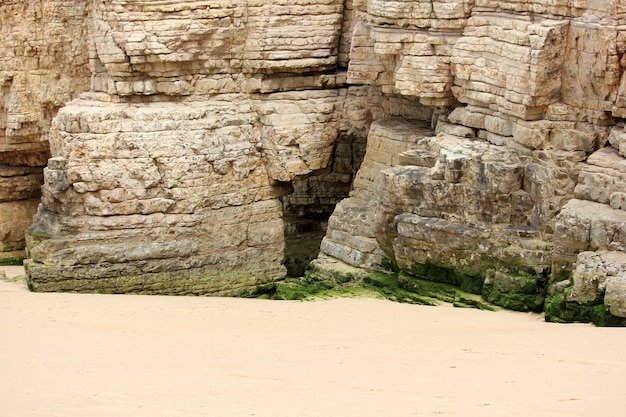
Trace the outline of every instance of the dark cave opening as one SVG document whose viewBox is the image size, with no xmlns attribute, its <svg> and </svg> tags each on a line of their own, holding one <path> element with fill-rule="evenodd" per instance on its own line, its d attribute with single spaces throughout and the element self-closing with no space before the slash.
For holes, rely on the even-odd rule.
<svg viewBox="0 0 626 417">
<path fill-rule="evenodd" d="M 293 179 L 293 193 L 282 198 L 285 233 L 285 241 L 284 264 L 287 269 L 287 277 L 299 277 L 304 276 L 310 262 L 318 256 L 322 240 L 326 233 L 329 218 L 332 214 L 337 203 L 348 196 L 352 186 L 352 182 L 365 154 L 366 139 L 353 135 L 339 135 L 336 142 L 334 151 L 327 168 L 315 172 L 309 176 Z"/>
</svg>

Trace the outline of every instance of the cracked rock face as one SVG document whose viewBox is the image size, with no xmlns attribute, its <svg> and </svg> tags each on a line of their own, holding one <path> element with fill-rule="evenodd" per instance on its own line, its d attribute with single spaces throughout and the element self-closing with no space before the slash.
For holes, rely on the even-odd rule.
<svg viewBox="0 0 626 417">
<path fill-rule="evenodd" d="M 48 137 L 51 121 L 60 107 L 89 87 L 88 57 L 86 39 L 86 3 L 66 0 L 50 1 L 35 0 L 30 2 L 6 1 L 0 5 L 0 107 L 0 261 L 5 260 L 13 261 L 24 257 L 24 232 L 31 222 L 40 199 L 40 189 L 43 181 L 42 170 L 49 156 Z"/>
<path fill-rule="evenodd" d="M 423 278 L 456 284 L 483 295 L 488 300 L 512 309 L 541 311 L 546 304 L 548 319 L 558 321 L 593 321 L 600 324 L 618 323 L 623 316 L 618 278 L 606 297 L 604 287 L 585 286 L 575 271 L 585 270 L 588 257 L 576 257 L 580 251 L 611 250 L 622 254 L 620 216 L 624 206 L 622 126 L 626 10 L 623 2 L 523 1 L 498 2 L 478 0 L 444 5 L 440 1 L 370 2 L 360 10 L 353 37 L 347 82 L 381 89 L 384 93 L 410 97 L 433 109 L 433 131 L 428 132 L 419 115 L 408 133 L 405 119 L 387 118 L 374 121 L 369 133 L 365 158 L 349 198 L 339 204 L 329 222 L 329 230 L 322 244 L 322 252 L 355 266 L 373 267 L 391 262 L 403 271 Z"/>
<path fill-rule="evenodd" d="M 508 308 L 537 311 L 546 307 L 548 320 L 612 322 L 624 317 L 621 274 L 619 254 L 624 252 L 621 213 L 626 209 L 624 123 L 626 115 L 626 7 L 623 1 L 525 0 L 392 1 L 356 0 L 112 1 L 36 0 L 1 4 L 0 113 L 0 235 L 2 252 L 18 255 L 27 223 L 41 201 L 28 235 L 30 285 L 33 289 L 155 293 L 242 294 L 284 277 L 285 235 L 298 232 L 301 218 L 285 223 L 284 216 L 327 214 L 338 201 L 321 244 L 322 259 L 331 257 L 354 266 L 376 268 L 391 262 L 406 273 L 458 285 Z"/>
<path fill-rule="evenodd" d="M 42 291 L 91 291 L 190 294 L 243 294 L 284 277 L 284 231 L 282 198 L 293 191 L 292 181 L 330 166 L 348 91 L 343 84 L 346 77 L 337 69 L 338 44 L 342 34 L 343 2 L 332 0 L 317 2 L 221 2 L 191 1 L 165 4 L 159 1 L 91 2 L 86 20 L 91 90 L 65 105 L 51 124 L 49 142 L 52 157 L 43 175 L 45 179 L 41 204 L 27 237 L 30 256 L 27 265 L 30 287 Z"/>
</svg>

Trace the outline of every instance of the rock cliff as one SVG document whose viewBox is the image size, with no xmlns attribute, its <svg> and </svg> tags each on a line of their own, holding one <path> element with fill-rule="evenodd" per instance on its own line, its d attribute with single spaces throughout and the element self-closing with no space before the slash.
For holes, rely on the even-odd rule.
<svg viewBox="0 0 626 417">
<path fill-rule="evenodd" d="M 29 2 L 8 0 L 0 4 L 0 121 L 0 261 L 24 258 L 24 232 L 31 223 L 40 200 L 40 189 L 43 181 L 42 170 L 46 165 L 49 154 L 48 138 L 52 118 L 63 105 L 81 92 L 89 90 L 89 79 L 86 20 L 87 14 L 86 2 L 66 1 L 51 2 L 35 0 Z"/>
<path fill-rule="evenodd" d="M 23 244 L 23 233 L 39 199 L 39 184 L 45 179 L 40 206 L 27 234 L 29 283 L 34 290 L 53 290 L 199 294 L 246 294 L 284 277 L 291 260 L 306 243 L 302 236 L 325 234 L 315 265 L 338 261 L 364 268 L 392 267 L 421 278 L 455 284 L 493 303 L 517 310 L 546 311 L 547 320 L 621 324 L 626 317 L 626 216 L 626 132 L 626 3 L 622 0 L 508 0 L 402 1 L 368 0 L 99 1 L 38 0 L 0 4 L 2 44 L 0 121 L 3 133 L 0 151 L 0 251 L 16 258 Z"/>
<path fill-rule="evenodd" d="M 29 251 L 28 272 L 31 287 L 36 290 L 62 290 L 192 294 L 241 294 L 284 277 L 284 235 L 282 198 L 293 191 L 292 181 L 329 166 L 340 130 L 340 119 L 347 92 L 342 71 L 336 71 L 343 19 L 343 2 L 333 0 L 318 2 L 195 1 L 167 3 L 156 1 L 90 2 L 84 24 L 87 29 L 90 88 L 59 111 L 51 125 L 49 141 L 52 158 L 44 172 L 45 183 L 40 207 L 28 234 Z"/>
<path fill-rule="evenodd" d="M 349 198 L 339 203 L 329 222 L 329 230 L 321 246 L 323 254 L 356 266 L 376 267 L 386 263 L 396 264 L 401 270 L 421 278 L 456 284 L 494 303 L 517 310 L 546 311 L 547 319 L 557 321 L 592 321 L 605 324 L 623 323 L 622 233 L 624 227 L 621 172 L 624 159 L 618 148 L 623 134 L 626 2 L 561 1 L 553 2 L 516 1 L 498 2 L 476 0 L 455 2 L 369 2 L 355 27 L 347 83 L 376 86 L 386 93 L 412 97 L 434 110 L 433 131 L 428 132 L 422 122 L 386 117 L 373 121 L 367 141 L 367 152 Z"/>
</svg>

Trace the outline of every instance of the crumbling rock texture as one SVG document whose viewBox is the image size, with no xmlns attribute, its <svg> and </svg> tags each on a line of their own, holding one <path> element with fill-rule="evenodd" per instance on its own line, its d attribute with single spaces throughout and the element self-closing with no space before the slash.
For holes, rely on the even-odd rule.
<svg viewBox="0 0 626 417">
<path fill-rule="evenodd" d="M 2 22 L 0 190 L 2 253 L 19 249 L 26 223 L 39 200 L 38 185 L 45 179 L 40 207 L 27 235 L 29 283 L 34 290 L 54 290 L 198 294 L 246 294 L 283 277 L 301 236 L 325 234 L 318 263 L 330 257 L 354 266 L 378 269 L 389 265 L 422 278 L 454 284 L 510 309 L 544 311 L 548 320 L 621 324 L 626 318 L 624 280 L 626 173 L 626 3 L 622 0 L 453 0 L 377 0 L 89 1 L 2 2 Z"/>
<path fill-rule="evenodd" d="M 4 259 L 12 260 L 24 257 L 24 232 L 30 223 L 39 203 L 41 185 L 43 181 L 42 168 L 46 165 L 49 154 L 48 137 L 51 121 L 60 107 L 77 95 L 89 88 L 86 18 L 87 10 L 85 2 L 62 0 L 52 2 L 37 0 L 27 2 L 8 0 L 0 4 L 0 101 L 0 261 Z"/>
<path fill-rule="evenodd" d="M 599 324 L 624 323 L 621 265 L 624 196 L 623 169 L 623 133 L 626 6 L 625 2 L 555 1 L 454 1 L 367 2 L 355 26 L 347 83 L 368 85 L 385 93 L 411 98 L 433 111 L 431 133 L 420 115 L 411 121 L 388 116 L 373 122 L 367 141 L 367 151 L 350 197 L 339 204 L 329 222 L 329 230 L 322 244 L 322 252 L 352 265 L 371 267 L 394 264 L 403 271 L 427 279 L 451 283 L 482 295 L 487 300 L 511 309 L 540 311 L 545 308 L 549 321 L 593 321 Z M 589 251 L 613 251 L 614 255 L 580 256 Z M 602 263 L 603 267 L 588 266 L 588 262 Z"/>
<path fill-rule="evenodd" d="M 349 186 L 354 169 L 342 173 L 332 169 L 341 163 L 334 147 L 338 136 L 352 138 L 349 128 L 341 126 L 344 104 L 352 95 L 345 86 L 345 73 L 339 69 L 337 60 L 345 9 L 341 1 L 264 2 L 252 1 L 198 1 L 176 2 L 144 1 L 88 2 L 84 20 L 91 84 L 79 98 L 69 102 L 58 112 L 50 128 L 49 144 L 52 158 L 44 172 L 45 183 L 40 207 L 28 234 L 29 258 L 27 265 L 30 286 L 37 291 L 86 291 L 189 294 L 245 294 L 285 276 L 283 263 L 285 240 L 282 198 L 294 191 L 293 183 L 325 168 L 343 188 Z M 343 195 L 330 196 L 332 205 Z"/>
</svg>

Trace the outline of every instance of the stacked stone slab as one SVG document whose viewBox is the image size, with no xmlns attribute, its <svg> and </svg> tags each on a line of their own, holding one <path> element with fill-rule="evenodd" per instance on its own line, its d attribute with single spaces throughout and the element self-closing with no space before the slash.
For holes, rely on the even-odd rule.
<svg viewBox="0 0 626 417">
<path fill-rule="evenodd" d="M 26 263 L 30 288 L 41 291 L 89 291 L 182 294 L 246 294 L 285 276 L 282 197 L 293 191 L 292 181 L 325 168 L 330 164 L 346 97 L 345 78 L 337 67 L 338 47 L 342 30 L 343 2 L 334 0 L 297 2 L 248 0 L 223 2 L 203 1 L 172 2 L 150 1 L 93 2 L 87 19 L 90 65 L 92 76 L 91 91 L 63 107 L 51 127 L 50 145 L 52 156 L 46 169 L 42 202 L 28 235 L 30 258 Z"/>
<path fill-rule="evenodd" d="M 94 90 L 126 96 L 161 94 L 179 96 L 204 93 L 208 94 L 234 92 L 256 88 L 265 74 L 279 73 L 294 74 L 334 70 L 337 65 L 338 48 L 343 18 L 343 2 L 336 0 L 302 1 L 292 5 L 288 0 L 261 1 L 241 0 L 215 2 L 211 1 L 192 0 L 166 4 L 156 1 L 127 1 L 95 3 L 92 19 L 93 29 L 91 36 L 92 69 L 95 75 Z"/>
<path fill-rule="evenodd" d="M 373 123 L 368 138 L 365 159 L 356 177 L 350 197 L 339 204 L 330 220 L 328 233 L 322 242 L 322 253 L 339 259 L 353 265 L 371 267 L 379 265 L 384 257 L 375 236 L 376 185 L 383 170 L 398 164 L 398 155 L 414 146 L 420 139 L 432 134 L 431 121 L 437 108 L 456 103 L 451 91 L 452 83 L 450 56 L 452 47 L 460 35 L 471 7 L 468 1 L 445 5 L 430 1 L 402 2 L 371 1 L 358 3 L 359 19 L 354 28 L 347 83 L 367 85 L 371 89 L 392 97 L 404 97 L 405 107 L 397 112 L 387 111 L 386 115 L 401 116 L 409 120 L 390 118 Z"/>
<path fill-rule="evenodd" d="M 371 1 L 367 3 L 367 13 L 354 29 L 348 79 L 352 83 L 379 86 L 384 93 L 418 97 L 422 104 L 438 107 L 450 105 L 455 102 L 451 92 L 452 80 L 450 62 L 452 48 L 460 36 L 471 8 L 472 1 L 462 1 L 450 3 L 426 0 L 422 1 L 391 2 L 387 1 Z"/>
</svg>

